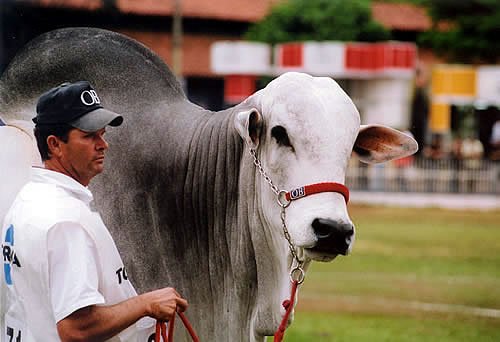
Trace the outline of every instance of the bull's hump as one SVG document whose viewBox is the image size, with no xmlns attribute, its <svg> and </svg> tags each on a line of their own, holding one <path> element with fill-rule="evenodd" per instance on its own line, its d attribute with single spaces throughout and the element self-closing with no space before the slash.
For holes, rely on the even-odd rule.
<svg viewBox="0 0 500 342">
<path fill-rule="evenodd" d="M 113 102 L 124 101 L 132 96 L 150 104 L 151 102 L 185 100 L 185 96 L 180 85 L 165 63 L 152 51 L 140 43 L 119 33 L 95 28 L 65 28 L 46 33 L 36 38 L 25 46 L 21 52 L 16 56 L 2 76 L 0 87 L 0 109 L 6 109 L 37 98 L 42 92 L 63 82 L 85 79 L 91 82 L 98 91 Z"/>
</svg>

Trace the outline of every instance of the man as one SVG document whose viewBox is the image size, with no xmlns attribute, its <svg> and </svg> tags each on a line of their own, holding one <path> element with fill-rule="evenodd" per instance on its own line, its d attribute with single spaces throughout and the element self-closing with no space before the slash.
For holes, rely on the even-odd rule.
<svg viewBox="0 0 500 342">
<path fill-rule="evenodd" d="M 154 319 L 165 321 L 170 320 L 177 310 L 184 311 L 188 304 L 173 288 L 165 288 L 138 295 L 129 281 L 122 261 L 112 238 L 99 215 L 91 210 L 89 206 L 93 196 L 87 187 L 92 178 L 103 171 L 105 152 L 109 146 L 104 138 L 106 126 L 118 126 L 123 122 L 123 117 L 102 107 L 98 95 L 87 81 L 65 83 L 42 94 L 37 104 L 34 133 L 45 168 L 33 168 L 30 182 L 21 189 L 5 218 L 1 238 L 4 263 L 4 286 L 6 294 L 4 330 L 2 334 L 2 341 L 40 342 L 61 341 L 148 341 L 153 331 Z"/>
</svg>

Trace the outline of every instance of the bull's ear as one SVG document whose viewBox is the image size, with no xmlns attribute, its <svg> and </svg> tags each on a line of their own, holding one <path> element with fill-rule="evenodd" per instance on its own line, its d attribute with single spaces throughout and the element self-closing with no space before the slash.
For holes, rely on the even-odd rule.
<svg viewBox="0 0 500 342">
<path fill-rule="evenodd" d="M 410 136 L 397 130 L 381 125 L 361 125 L 353 150 L 357 153 L 358 157 L 362 162 L 369 163 L 379 163 L 408 156 L 414 154 L 418 149 L 418 143 Z"/>
<path fill-rule="evenodd" d="M 248 145 L 251 148 L 256 148 L 259 143 L 259 139 L 263 123 L 261 114 L 254 108 L 246 111 L 242 111 L 236 114 L 235 119 L 235 125 L 236 129 L 240 135 Z"/>
</svg>

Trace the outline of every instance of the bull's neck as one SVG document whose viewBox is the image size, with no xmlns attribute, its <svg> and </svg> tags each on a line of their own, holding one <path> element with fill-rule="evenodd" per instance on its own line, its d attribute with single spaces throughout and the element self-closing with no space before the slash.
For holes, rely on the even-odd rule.
<svg viewBox="0 0 500 342">
<path fill-rule="evenodd" d="M 249 323 L 255 295 L 255 266 L 245 264 L 255 259 L 247 224 L 240 225 L 238 219 L 239 184 L 240 162 L 244 144 L 234 128 L 234 115 L 227 111 L 216 113 L 205 113 L 196 122 L 188 148 L 189 159 L 186 161 L 185 172 L 180 172 L 178 177 L 184 177 L 182 215 L 194 231 L 189 233 L 198 252 L 203 258 L 198 265 L 192 265 L 209 277 L 210 295 L 215 314 L 231 312 L 232 320 L 228 322 L 227 337 L 219 336 L 220 340 L 246 340 L 245 335 L 250 330 Z M 241 338 L 230 334 L 243 334 Z M 234 329 L 241 330 L 236 333 Z"/>
<path fill-rule="evenodd" d="M 189 159 L 186 166 L 187 176 L 185 180 L 184 203 L 184 211 L 192 214 L 193 226 L 196 227 L 199 248 L 208 251 L 208 263 L 213 285 L 211 291 L 215 298 L 226 298 L 223 310 L 232 313 L 245 321 L 251 321 L 252 326 L 247 328 L 255 333 L 258 340 L 260 335 L 273 333 L 279 323 L 281 302 L 288 293 L 289 286 L 287 270 L 287 247 L 281 235 L 281 231 L 273 231 L 262 210 L 264 193 L 270 191 L 268 184 L 263 182 L 243 141 L 234 128 L 234 113 L 221 112 L 214 114 L 210 113 L 197 123 L 189 147 Z M 234 296 L 234 300 L 228 300 L 228 296 Z"/>
<path fill-rule="evenodd" d="M 189 158 L 186 165 L 186 177 L 184 181 L 185 210 L 192 213 L 196 220 L 196 226 L 201 230 L 207 230 L 218 237 L 226 236 L 226 230 L 235 218 L 238 198 L 238 187 L 239 159 L 241 155 L 242 144 L 234 129 L 232 115 L 225 112 L 207 113 L 196 125 L 189 146 Z"/>
<path fill-rule="evenodd" d="M 239 224 L 248 228 L 254 254 L 255 266 L 255 276 L 253 280 L 258 286 L 258 295 L 256 299 L 255 312 L 252 320 L 254 333 L 258 336 L 267 335 L 272 335 L 278 326 L 281 319 L 281 303 L 290 293 L 290 286 L 288 274 L 289 253 L 287 244 L 279 225 L 280 219 L 280 209 L 269 184 L 264 179 L 254 164 L 254 160 L 246 147 L 241 159 L 240 192 Z M 263 210 L 264 206 L 275 206 L 273 217 L 267 218 Z"/>
</svg>

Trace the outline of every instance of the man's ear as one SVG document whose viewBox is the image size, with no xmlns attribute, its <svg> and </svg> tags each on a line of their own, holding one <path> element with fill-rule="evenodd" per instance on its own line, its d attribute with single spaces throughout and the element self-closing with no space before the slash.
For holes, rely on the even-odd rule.
<svg viewBox="0 0 500 342">
<path fill-rule="evenodd" d="M 48 153 L 50 157 L 54 157 L 52 156 L 59 157 L 62 153 L 61 149 L 61 145 L 62 141 L 60 139 L 53 135 L 49 135 L 47 138 Z"/>
<path fill-rule="evenodd" d="M 401 158 L 414 154 L 418 149 L 418 144 L 412 137 L 399 131 L 386 126 L 378 125 L 361 125 L 353 150 L 361 161 L 367 163 L 379 163 Z"/>
<path fill-rule="evenodd" d="M 242 111 L 236 114 L 235 119 L 235 127 L 239 134 L 247 144 L 251 148 L 256 148 L 259 143 L 259 138 L 262 130 L 263 122 L 261 114 L 254 108 L 246 111 Z"/>
</svg>

